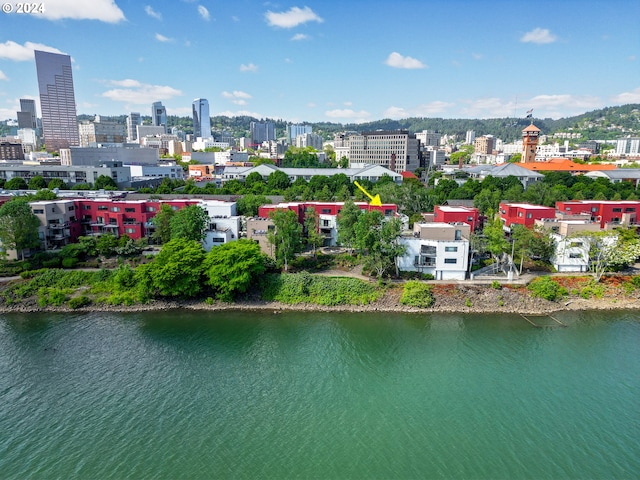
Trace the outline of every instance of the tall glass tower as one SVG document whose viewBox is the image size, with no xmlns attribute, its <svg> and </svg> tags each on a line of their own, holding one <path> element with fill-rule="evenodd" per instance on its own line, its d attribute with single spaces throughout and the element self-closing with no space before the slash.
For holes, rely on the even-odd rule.
<svg viewBox="0 0 640 480">
<path fill-rule="evenodd" d="M 45 146 L 48 152 L 79 145 L 79 135 L 70 55 L 65 55 L 35 50 L 35 55 L 42 119 L 42 124 Z"/>
<path fill-rule="evenodd" d="M 161 102 L 154 102 L 152 105 L 152 122 L 153 126 L 163 126 L 165 129 L 165 133 L 167 130 L 167 116 L 166 109 Z"/>
<path fill-rule="evenodd" d="M 209 111 L 209 105 L 206 99 L 199 98 L 194 100 L 192 105 L 193 117 L 194 137 L 198 137 L 207 138 L 211 137 L 211 127 Z"/>
</svg>

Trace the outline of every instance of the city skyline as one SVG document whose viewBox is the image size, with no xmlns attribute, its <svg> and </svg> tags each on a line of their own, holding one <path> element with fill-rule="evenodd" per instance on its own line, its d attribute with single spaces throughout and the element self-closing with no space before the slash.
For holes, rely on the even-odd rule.
<svg viewBox="0 0 640 480">
<path fill-rule="evenodd" d="M 211 105 L 210 115 L 247 115 L 259 118 L 280 118 L 294 123 L 326 121 L 348 123 L 416 117 L 471 118 L 522 117 L 532 108 L 534 118 L 574 116 L 596 108 L 640 102 L 640 36 L 634 23 L 640 12 L 640 3 L 625 0 L 541 1 L 531 6 L 504 1 L 469 1 L 427 2 L 408 0 L 399 3 L 314 1 L 290 4 L 263 3 L 252 0 L 225 2 L 198 1 L 127 3 L 121 0 L 97 0 L 79 6 L 68 0 L 51 0 L 44 3 L 45 13 L 1 13 L 0 21 L 0 120 L 16 119 L 20 98 L 35 99 L 41 116 L 33 50 L 40 50 L 71 55 L 78 114 L 126 115 L 132 112 L 147 112 L 153 102 L 162 102 L 169 115 L 192 116 L 192 98 L 207 98 Z"/>
</svg>

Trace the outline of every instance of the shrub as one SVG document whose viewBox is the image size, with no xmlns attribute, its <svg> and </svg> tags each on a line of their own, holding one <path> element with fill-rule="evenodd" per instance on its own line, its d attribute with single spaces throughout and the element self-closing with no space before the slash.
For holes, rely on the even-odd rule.
<svg viewBox="0 0 640 480">
<path fill-rule="evenodd" d="M 493 282 L 492 280 L 491 286 L 493 289 L 497 289 L 498 290 L 502 289 L 502 286 L 498 280 L 494 280 Z"/>
<path fill-rule="evenodd" d="M 592 281 L 580 291 L 580 296 L 583 298 L 588 299 L 593 296 L 597 298 L 602 298 L 604 295 L 605 287 L 601 284 L 597 284 L 593 281 Z"/>
<path fill-rule="evenodd" d="M 436 277 L 432 274 L 428 273 L 424 273 L 423 275 L 422 273 L 422 279 L 426 281 L 430 280 L 434 280 L 435 278 Z"/>
<path fill-rule="evenodd" d="M 68 302 L 70 308 L 75 309 L 88 305 L 92 302 L 91 301 L 86 295 L 82 295 L 77 297 L 71 298 Z"/>
<path fill-rule="evenodd" d="M 62 261 L 62 267 L 70 269 L 75 267 L 78 263 L 78 258 L 69 257 L 67 258 L 63 258 Z"/>
<path fill-rule="evenodd" d="M 41 265 L 45 268 L 56 268 L 60 267 L 61 263 L 61 261 L 60 257 L 50 258 L 52 259 L 43 260 Z"/>
<path fill-rule="evenodd" d="M 534 297 L 539 297 L 550 301 L 554 301 L 566 294 L 567 290 L 554 281 L 548 276 L 543 276 L 535 279 L 529 284 L 528 288 Z"/>
<path fill-rule="evenodd" d="M 431 285 L 423 283 L 419 281 L 412 281 L 405 282 L 403 293 L 399 302 L 404 305 L 421 308 L 427 308 L 432 306 L 435 301 L 432 291 Z"/>
<path fill-rule="evenodd" d="M 632 277 L 630 281 L 636 288 L 640 288 L 640 275 L 635 275 L 637 276 Z"/>
</svg>

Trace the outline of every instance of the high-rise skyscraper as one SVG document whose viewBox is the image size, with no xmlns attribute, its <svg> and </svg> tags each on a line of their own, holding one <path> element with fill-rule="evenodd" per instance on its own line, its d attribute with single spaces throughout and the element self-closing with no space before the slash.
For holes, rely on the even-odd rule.
<svg viewBox="0 0 640 480">
<path fill-rule="evenodd" d="M 141 116 L 139 112 L 131 112 L 127 118 L 127 142 L 134 142 L 138 140 L 137 133 L 137 126 L 142 124 L 142 120 Z"/>
<path fill-rule="evenodd" d="M 166 134 L 167 118 L 166 109 L 161 102 L 154 102 L 152 105 L 152 126 L 164 126 Z"/>
<path fill-rule="evenodd" d="M 36 67 L 38 80 L 43 133 L 46 150 L 52 151 L 79 145 L 79 138 L 71 62 L 70 56 L 66 55 L 35 50 Z"/>
<path fill-rule="evenodd" d="M 20 106 L 21 110 L 17 112 L 18 122 L 18 128 L 22 129 L 27 128 L 36 129 L 36 111 L 35 100 L 29 99 L 20 99 Z"/>
<path fill-rule="evenodd" d="M 275 124 L 272 122 L 250 122 L 250 129 L 251 145 L 259 145 L 265 141 L 275 140 Z"/>
<path fill-rule="evenodd" d="M 207 138 L 211 137 L 211 127 L 209 111 L 209 105 L 207 99 L 199 98 L 194 100 L 192 106 L 193 116 L 194 137 L 198 137 Z"/>
</svg>

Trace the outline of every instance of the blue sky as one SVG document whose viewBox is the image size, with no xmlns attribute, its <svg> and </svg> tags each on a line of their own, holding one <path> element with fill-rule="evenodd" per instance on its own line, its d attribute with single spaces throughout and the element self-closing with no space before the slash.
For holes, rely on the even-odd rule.
<svg viewBox="0 0 640 480">
<path fill-rule="evenodd" d="M 640 102 L 640 0 L 544 0 L 533 2 L 466 0 L 404 0 L 385 2 L 374 0 L 306 0 L 283 3 L 246 0 L 43 0 L 45 13 L 17 14 L 14 0 L 2 0 L 13 6 L 13 13 L 0 13 L 0 119 L 15 118 L 20 98 L 37 98 L 38 94 L 33 48 L 67 53 L 72 59 L 78 113 L 116 115 L 137 111 L 149 115 L 151 102 L 162 101 L 169 114 L 190 115 L 193 98 L 208 98 L 211 115 L 248 115 L 300 122 L 328 121 L 346 123 L 411 117 L 478 118 L 522 116 L 531 108 L 536 118 L 571 116 L 601 107 Z"/>
</svg>

